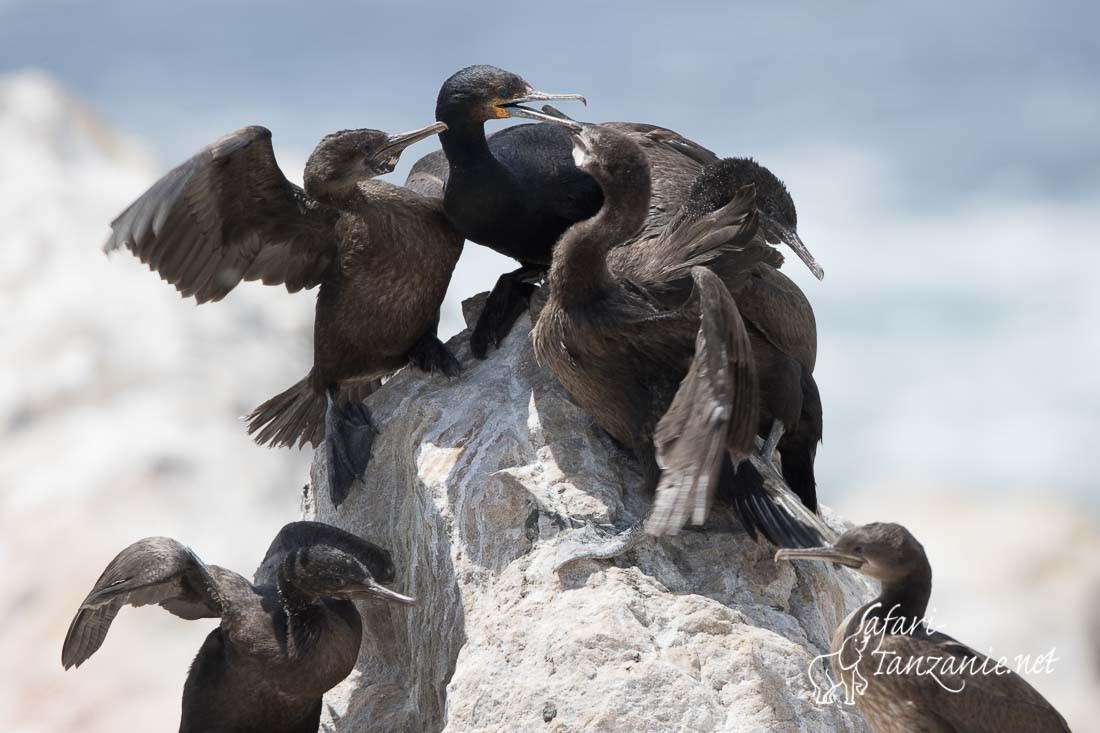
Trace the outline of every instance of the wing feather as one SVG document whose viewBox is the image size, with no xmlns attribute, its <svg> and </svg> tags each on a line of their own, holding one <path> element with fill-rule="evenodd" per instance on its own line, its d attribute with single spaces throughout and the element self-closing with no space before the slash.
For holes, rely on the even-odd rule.
<svg viewBox="0 0 1100 733">
<path fill-rule="evenodd" d="M 735 303 L 721 280 L 707 268 L 698 267 L 691 270 L 699 303 L 699 323 L 694 358 L 667 411 L 658 423 L 654 438 L 657 461 L 662 470 L 653 509 L 645 527 L 652 534 L 675 534 L 690 520 L 700 525 L 705 520 L 710 500 L 718 481 L 723 458 L 728 450 L 743 455 L 752 450 L 757 422 L 757 382 L 751 344 Z"/>
<path fill-rule="evenodd" d="M 223 609 L 210 569 L 187 547 L 169 538 L 151 537 L 136 542 L 119 553 L 107 567 L 81 605 L 70 626 L 63 645 L 62 662 L 65 669 L 82 664 L 101 646 L 115 617 L 124 605 L 140 606 L 157 603 L 170 612 L 185 619 L 220 617 Z"/>
<path fill-rule="evenodd" d="M 253 125 L 241 129 L 213 143 L 161 178 L 112 222 L 112 232 L 104 247 L 108 252 L 124 246 L 185 296 L 203 302 L 220 300 L 243 279 L 285 285 L 290 292 L 317 285 L 337 253 L 334 226 L 339 213 L 308 198 L 303 191 L 285 178 L 275 159 L 270 130 Z"/>
</svg>

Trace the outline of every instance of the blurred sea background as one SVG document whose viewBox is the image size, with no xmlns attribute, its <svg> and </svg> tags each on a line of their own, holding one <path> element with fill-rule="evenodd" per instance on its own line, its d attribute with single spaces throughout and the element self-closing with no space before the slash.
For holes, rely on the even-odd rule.
<svg viewBox="0 0 1100 733">
<path fill-rule="evenodd" d="M 1058 650 L 1053 674 L 1030 678 L 1079 731 L 1100 731 L 1100 328 L 1100 44 L 1100 7 L 1082 2 L 591 3 L 316 2 L 0 0 L 0 487 L 0 730 L 21 732 L 175 730 L 186 667 L 213 622 L 184 622 L 154 608 L 123 611 L 102 650 L 79 671 L 61 672 L 60 648 L 68 620 L 113 553 L 144 535 L 174 535 L 208 560 L 250 575 L 278 526 L 297 517 L 310 453 L 259 449 L 248 438 L 238 416 L 305 374 L 311 362 L 312 295 L 245 283 L 221 303 L 196 307 L 126 254 L 108 260 L 99 250 L 111 219 L 158 176 L 210 141 L 247 123 L 270 127 L 281 166 L 296 181 L 315 141 L 332 130 L 365 126 L 400 132 L 430 122 L 440 82 L 465 64 L 489 63 L 517 72 L 543 91 L 584 93 L 590 106 L 566 111 L 590 121 L 627 120 L 664 124 L 726 155 L 752 155 L 785 179 L 798 204 L 800 234 L 827 270 L 820 284 L 792 256 L 786 270 L 804 288 L 817 313 L 820 346 L 817 370 L 827 421 L 817 463 L 820 496 L 855 521 L 901 521 L 923 541 L 935 570 L 934 617 L 940 627 L 980 650 L 1013 656 Z M 459 304 L 515 265 L 484 248 L 468 244 L 444 307 L 443 336 L 460 329 Z M 390 179 L 399 183 L 430 142 L 412 148 Z"/>
</svg>

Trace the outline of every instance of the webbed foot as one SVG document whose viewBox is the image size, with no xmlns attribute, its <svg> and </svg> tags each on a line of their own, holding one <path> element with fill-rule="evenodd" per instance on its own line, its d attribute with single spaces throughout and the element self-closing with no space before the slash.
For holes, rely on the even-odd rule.
<svg viewBox="0 0 1100 733">
<path fill-rule="evenodd" d="M 457 359 L 435 334 L 429 333 L 420 337 L 408 354 L 410 363 L 417 368 L 429 374 L 442 374 L 449 378 L 457 377 L 461 370 L 461 365 Z"/>
<path fill-rule="evenodd" d="M 372 423 L 368 408 L 361 401 L 352 401 L 342 406 L 336 404 L 334 389 L 328 392 L 325 420 L 326 432 L 324 443 L 328 470 L 330 498 L 334 506 L 338 507 L 347 497 L 353 484 L 363 476 L 370 460 L 374 438 L 378 431 Z"/>
<path fill-rule="evenodd" d="M 545 269 L 526 266 L 501 276 L 490 293 L 470 338 L 470 350 L 477 359 L 484 359 L 491 348 L 496 348 L 508 334 L 517 319 L 527 309 L 529 301 L 535 289 L 535 284 L 529 278 L 541 274 Z"/>
</svg>

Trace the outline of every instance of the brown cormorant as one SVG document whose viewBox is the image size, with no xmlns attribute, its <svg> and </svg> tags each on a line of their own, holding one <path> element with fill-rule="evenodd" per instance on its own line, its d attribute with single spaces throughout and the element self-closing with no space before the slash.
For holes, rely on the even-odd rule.
<svg viewBox="0 0 1100 733">
<path fill-rule="evenodd" d="M 561 122 L 576 127 L 577 164 L 600 184 L 605 202 L 595 216 L 570 228 L 558 244 L 548 278 L 549 296 L 532 334 L 537 357 L 549 366 L 574 399 L 619 442 L 632 450 L 640 462 L 645 487 L 658 493 L 646 528 L 657 534 L 674 533 L 690 519 L 701 524 L 721 475 L 732 479 L 734 466 L 748 458 L 765 480 L 739 483 L 729 498 L 746 529 L 782 546 L 807 546 L 833 535 L 814 513 L 806 509 L 755 450 L 757 426 L 757 374 L 750 339 L 730 291 L 758 262 L 780 263 L 779 254 L 758 235 L 753 186 L 744 187 L 725 207 L 702 215 L 679 214 L 658 237 L 643 245 L 618 246 L 634 237 L 646 220 L 651 196 L 649 165 L 644 151 L 629 137 L 610 127 Z M 606 557 L 623 550 L 639 535 L 633 530 L 598 548 L 582 550 L 575 556 Z"/>
<path fill-rule="evenodd" d="M 184 619 L 221 618 L 220 625 L 208 635 L 191 666 L 183 691 L 180 733 L 242 733 L 249 730 L 273 733 L 315 733 L 318 729 L 323 694 L 344 679 L 355 666 L 361 641 L 362 620 L 352 600 L 375 598 L 406 605 L 415 601 L 380 585 L 394 580 L 395 570 L 387 550 L 334 527 L 314 522 L 295 522 L 283 527 L 269 549 L 253 583 L 233 571 L 204 563 L 187 547 L 168 537 L 149 537 L 128 546 L 111 561 L 73 619 L 63 646 L 62 662 L 65 669 L 82 664 L 101 646 L 117 613 L 125 605 L 155 604 Z"/>
<path fill-rule="evenodd" d="M 814 467 L 817 446 L 822 439 L 823 419 L 819 389 L 813 376 L 817 351 L 817 334 L 814 313 L 802 290 L 772 263 L 762 262 L 750 268 L 748 277 L 725 278 L 747 326 L 760 382 L 760 434 L 768 436 L 762 455 L 769 460 L 777 446 L 782 459 L 782 473 L 787 483 L 809 509 L 816 511 L 817 503 Z M 797 234 L 797 216 L 794 203 L 785 185 L 770 171 L 749 158 L 729 158 L 706 166 L 692 185 L 685 204 L 687 217 L 716 211 L 744 185 L 755 185 L 761 237 L 769 243 L 796 243 L 806 254 L 803 261 L 814 262 Z M 737 481 L 757 481 L 750 470 Z"/>
<path fill-rule="evenodd" d="M 761 453 L 768 462 L 777 446 L 782 457 L 782 476 L 807 507 L 816 512 L 817 505 L 814 463 L 823 430 L 822 405 L 813 372 L 816 361 L 817 335 L 813 310 L 800 288 L 770 263 L 762 262 L 751 268 L 751 277 L 727 280 L 749 332 L 757 369 L 761 399 L 761 434 L 769 436 Z M 697 216 L 714 211 L 729 201 L 740 187 L 751 183 L 756 187 L 759 234 L 767 243 L 788 245 L 820 280 L 824 272 L 797 234 L 797 212 L 788 189 L 771 171 L 749 158 L 719 159 L 713 152 L 673 131 L 640 123 L 610 122 L 599 125 L 626 134 L 641 146 L 648 159 L 653 186 L 649 213 L 644 226 L 627 247 L 615 250 L 612 258 L 648 257 L 648 243 L 678 216 Z M 720 484 L 724 494 L 744 482 L 759 483 L 762 479 L 754 469 L 748 468 L 736 477 L 725 475 Z M 542 111 L 558 119 L 572 119 L 547 104 Z"/>
<path fill-rule="evenodd" d="M 248 415 L 249 429 L 259 444 L 287 446 L 319 443 L 328 434 L 325 448 L 333 464 L 331 496 L 338 505 L 368 462 L 374 429 L 361 399 L 380 378 L 409 363 L 428 372 L 455 375 L 459 363 L 436 336 L 439 310 L 462 246 L 462 237 L 448 224 L 438 199 L 370 178 L 391 172 L 404 148 L 446 128 L 441 122 L 397 136 L 366 128 L 328 134 L 317 146 L 304 167 L 304 190 L 287 181 L 276 162 L 267 128 L 245 127 L 211 144 L 158 181 L 115 220 L 106 250 L 125 246 L 183 294 L 202 302 L 220 300 L 243 279 L 283 285 L 291 292 L 319 285 L 314 328 L 314 366 L 307 376 Z"/>
<path fill-rule="evenodd" d="M 804 549 L 784 549 L 777 552 L 776 560 L 818 560 L 850 567 L 881 582 L 879 597 L 851 613 L 836 629 L 831 644 L 832 694 L 855 703 L 877 733 L 908 733 L 912 731 L 965 731 L 969 733 L 1069 733 L 1067 723 L 1048 701 L 1015 672 L 929 626 L 924 618 L 931 592 L 932 571 L 923 547 L 906 528 L 896 524 L 873 523 L 846 531 L 832 546 Z"/>
</svg>

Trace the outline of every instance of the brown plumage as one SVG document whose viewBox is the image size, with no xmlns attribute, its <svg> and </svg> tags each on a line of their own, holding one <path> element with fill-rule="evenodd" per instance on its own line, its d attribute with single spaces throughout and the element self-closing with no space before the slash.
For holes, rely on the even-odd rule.
<svg viewBox="0 0 1100 733">
<path fill-rule="evenodd" d="M 779 550 L 775 560 L 816 560 L 846 565 L 883 583 L 879 597 L 850 614 L 837 628 L 831 644 L 832 690 L 822 690 L 836 701 L 845 698 L 856 705 L 877 733 L 910 733 L 917 730 L 932 733 L 1068 733 L 1069 729 L 1059 712 L 1019 675 L 943 633 L 930 629 L 923 620 L 931 593 L 932 571 L 923 547 L 906 528 L 896 524 L 875 523 L 847 530 L 831 547 Z"/>
<path fill-rule="evenodd" d="M 356 665 L 363 623 L 352 600 L 373 598 L 407 605 L 415 601 L 380 585 L 394 581 L 395 569 L 387 551 L 335 527 L 313 522 L 297 522 L 286 525 L 273 541 L 252 583 L 230 570 L 204 563 L 189 548 L 170 538 L 150 537 L 128 546 L 111 561 L 75 615 L 63 645 L 62 662 L 65 669 L 83 664 L 102 644 L 121 607 L 156 604 L 183 619 L 220 618 L 220 625 L 207 636 L 191 667 L 183 691 L 180 733 L 241 733 L 248 730 L 276 733 L 313 733 L 318 729 L 322 695 L 346 677 Z"/>
<path fill-rule="evenodd" d="M 366 465 L 373 428 L 360 400 L 382 377 L 410 363 L 426 371 L 455 375 L 459 364 L 435 335 L 439 310 L 463 241 L 447 222 L 439 200 L 371 178 L 391 171 L 404 148 L 446 127 L 437 123 L 400 136 L 367 129 L 342 131 L 323 138 L 306 164 L 303 190 L 286 180 L 275 161 L 268 129 L 246 127 L 210 145 L 157 182 L 114 221 L 107 249 L 126 247 L 181 292 L 201 303 L 221 299 L 243 279 L 285 285 L 290 292 L 319 285 L 314 334 L 314 366 L 306 377 L 249 414 L 249 431 L 261 445 L 320 445 L 329 425 L 336 426 L 340 442 L 329 446 L 336 464 L 333 499 L 339 502 Z M 327 394 L 338 403 L 348 403 L 348 407 L 326 413 Z"/>
<path fill-rule="evenodd" d="M 822 405 L 813 372 L 816 360 L 817 336 L 813 310 L 799 287 L 777 269 L 783 258 L 776 253 L 773 260 L 746 268 L 735 260 L 724 260 L 733 266 L 719 273 L 734 296 L 749 333 L 759 380 L 759 433 L 772 439 L 765 447 L 771 472 L 770 454 L 777 446 L 782 457 L 782 476 L 807 507 L 816 512 L 817 502 L 814 462 L 823 431 Z M 651 183 L 649 209 L 643 226 L 609 255 L 613 271 L 645 274 L 662 264 L 650 245 L 678 219 L 690 219 L 719 210 L 743 185 L 754 184 L 757 194 L 758 236 L 770 244 L 787 244 L 819 279 L 823 271 L 797 234 L 797 216 L 794 203 L 784 184 L 770 171 L 750 159 L 720 159 L 714 152 L 674 131 L 646 123 L 608 122 L 596 126 L 623 134 L 640 147 L 647 158 Z M 443 196 L 449 171 L 446 157 L 439 150 L 417 161 L 405 185 L 416 186 L 427 195 Z M 759 484 L 763 479 L 755 469 L 747 468 L 735 477 L 729 471 L 722 481 L 723 493 L 734 495 L 747 484 Z M 541 110 L 551 118 L 571 122 L 571 118 L 549 104 Z M 660 277 L 650 280 L 651 287 L 666 287 Z M 656 252 L 674 253 L 673 248 Z M 723 266 L 721 260 L 710 266 Z"/>
<path fill-rule="evenodd" d="M 816 511 L 817 501 L 814 462 L 823 431 L 822 403 L 813 373 L 816 362 L 817 341 L 816 322 L 812 308 L 800 288 L 770 263 L 759 263 L 734 281 L 724 276 L 748 327 L 760 380 L 760 434 L 769 436 L 762 452 L 769 462 L 775 447 L 782 456 L 782 477 L 808 508 Z M 794 203 L 784 184 L 767 169 L 750 159 L 729 158 L 706 166 L 694 182 L 685 205 L 694 213 L 711 212 L 726 202 L 741 187 L 751 183 L 756 187 L 761 239 L 773 244 L 783 243 L 791 247 L 816 275 L 822 271 L 797 235 L 797 216 Z M 760 480 L 752 470 L 735 478 L 734 483 Z"/>
<path fill-rule="evenodd" d="M 570 228 L 558 243 L 548 279 L 549 295 L 532 335 L 539 360 L 549 366 L 572 396 L 603 428 L 638 457 L 647 488 L 658 493 L 646 528 L 659 534 L 676 532 L 689 518 L 701 523 L 724 468 L 753 455 L 757 420 L 757 374 L 748 335 L 725 279 L 733 283 L 745 277 L 757 263 L 779 261 L 775 250 L 756 236 L 755 197 L 749 186 L 721 209 L 704 215 L 677 215 L 659 235 L 644 244 L 615 248 L 635 236 L 647 218 L 651 198 L 649 166 L 644 151 L 629 137 L 610 127 L 588 125 L 577 134 L 578 164 L 603 188 L 604 204 L 595 216 Z M 735 511 L 746 526 L 782 545 L 802 546 L 819 542 L 824 525 L 779 483 L 771 479 L 733 497 Z"/>
</svg>

